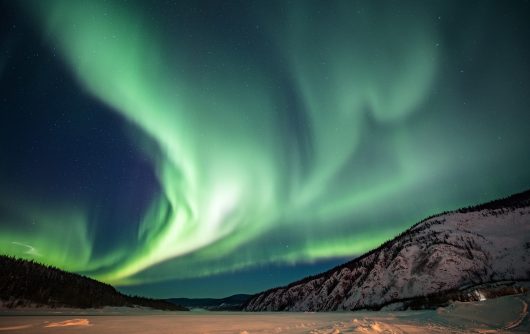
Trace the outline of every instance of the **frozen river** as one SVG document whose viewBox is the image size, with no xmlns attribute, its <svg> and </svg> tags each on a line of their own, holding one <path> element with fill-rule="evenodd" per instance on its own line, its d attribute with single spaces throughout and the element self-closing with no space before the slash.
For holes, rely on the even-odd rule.
<svg viewBox="0 0 530 334">
<path fill-rule="evenodd" d="M 0 332 L 25 333 L 145 333 L 162 334 L 166 333 L 185 334 L 205 333 L 220 334 L 228 333 L 245 334 L 268 333 L 406 333 L 530 333 L 529 320 L 527 316 L 528 306 L 528 295 L 506 297 L 475 303 L 457 303 L 449 307 L 436 310 L 396 312 L 289 313 L 202 312 L 157 313 L 142 311 L 131 312 L 121 309 L 115 309 L 80 311 L 70 310 L 30 311 L 2 311 L 0 318 Z"/>
</svg>

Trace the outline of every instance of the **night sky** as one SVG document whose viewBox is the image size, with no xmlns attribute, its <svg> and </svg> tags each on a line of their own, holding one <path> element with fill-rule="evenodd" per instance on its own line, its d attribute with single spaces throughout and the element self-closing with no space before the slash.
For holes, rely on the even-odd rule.
<svg viewBox="0 0 530 334">
<path fill-rule="evenodd" d="M 375 247 L 428 215 L 501 197 L 530 188 L 530 3 L 526 1 L 261 1 L 84 1 L 66 0 L 22 1 L 0 0 L 0 252 L 34 260 L 111 283 L 124 292 L 159 297 L 219 297 L 237 293 L 253 293 L 328 269 Z"/>
</svg>

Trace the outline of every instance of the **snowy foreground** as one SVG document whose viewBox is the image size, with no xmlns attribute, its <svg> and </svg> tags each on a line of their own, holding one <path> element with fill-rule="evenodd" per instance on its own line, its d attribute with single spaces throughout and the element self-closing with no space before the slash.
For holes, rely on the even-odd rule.
<svg viewBox="0 0 530 334">
<path fill-rule="evenodd" d="M 0 318 L 0 332 L 27 333 L 181 333 L 191 334 L 200 333 L 231 333 L 242 334 L 265 333 L 334 333 L 466 333 L 530 333 L 530 321 L 527 314 L 530 294 L 525 294 L 469 303 L 455 303 L 449 307 L 436 310 L 392 312 L 346 312 L 324 313 L 256 313 L 232 312 L 176 312 L 154 313 L 149 311 L 117 309 L 79 311 L 68 310 L 42 311 L 2 311 Z"/>
</svg>

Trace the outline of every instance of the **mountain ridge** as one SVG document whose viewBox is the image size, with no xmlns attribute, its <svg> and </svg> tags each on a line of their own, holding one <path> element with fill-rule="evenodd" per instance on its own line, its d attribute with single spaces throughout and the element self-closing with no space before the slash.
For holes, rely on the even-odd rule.
<svg viewBox="0 0 530 334">
<path fill-rule="evenodd" d="M 221 298 L 171 298 L 165 299 L 170 302 L 178 304 L 191 309 L 196 308 L 204 309 L 212 311 L 236 311 L 241 310 L 242 306 L 253 295 L 245 294 L 237 294 Z"/>
<path fill-rule="evenodd" d="M 350 298 L 356 288 L 361 288 L 373 269 L 369 260 L 376 263 L 382 259 L 373 259 L 374 255 L 380 256 L 383 251 L 393 251 L 388 254 L 391 262 L 399 255 L 404 247 L 392 247 L 397 243 L 402 241 L 410 243 L 412 235 L 421 235 L 422 231 L 433 232 L 422 242 L 429 241 L 432 245 L 445 243 L 448 247 L 441 247 L 454 253 L 456 249 L 461 248 L 463 253 L 455 257 L 467 256 L 473 258 L 482 241 L 478 241 L 480 233 L 473 231 L 468 231 L 460 225 L 467 225 L 470 218 L 485 221 L 504 217 L 512 212 L 513 219 L 518 221 L 521 229 L 525 232 L 520 236 L 525 238 L 523 244 L 524 252 L 522 265 L 527 271 L 522 273 L 518 273 L 520 277 L 511 277 L 520 280 L 530 279 L 530 230 L 528 230 L 530 218 L 530 189 L 507 197 L 451 211 L 447 211 L 427 217 L 378 247 L 352 260 L 319 274 L 306 277 L 287 285 L 266 290 L 253 296 L 242 308 L 247 311 L 284 311 L 288 310 L 307 311 L 326 311 L 338 309 L 347 310 L 370 308 L 384 304 L 389 304 L 392 300 L 405 299 L 433 295 L 434 291 L 426 290 L 420 295 L 413 296 L 409 293 L 403 296 L 401 291 L 393 291 L 396 295 L 391 299 L 385 296 L 388 291 L 380 291 L 374 294 L 381 298 L 378 303 L 374 300 L 366 303 L 366 297 L 359 297 L 354 304 L 341 303 L 341 300 Z M 445 224 L 446 217 L 456 218 L 455 215 L 468 216 L 465 222 L 451 222 L 446 224 L 457 224 L 458 235 L 453 235 L 455 231 L 440 231 L 436 225 Z M 343 289 L 349 289 L 350 296 L 340 293 L 332 295 L 334 301 L 330 301 L 329 290 L 333 290 L 340 284 Z M 349 271 L 348 277 L 355 280 L 359 286 L 337 277 L 343 271 Z M 494 279 L 486 280 L 479 273 L 475 283 L 479 284 L 496 281 Z M 415 268 L 400 268 L 403 269 L 418 269 L 422 266 L 429 264 L 429 257 L 421 259 L 425 263 L 417 263 Z M 313 293 L 317 289 L 322 288 L 326 283 L 327 291 L 320 296 Z M 394 287 L 395 282 L 386 282 L 384 289 L 390 290 Z M 456 286 L 447 286 L 445 290 L 442 281 L 442 290 L 449 292 L 455 290 Z M 378 271 L 384 272 L 393 264 L 383 259 L 387 267 Z M 497 281 L 507 280 L 505 275 L 498 275 Z M 467 240 L 463 243 L 463 239 L 453 240 L 455 236 L 463 238 Z M 482 217 L 470 217 L 481 212 Z M 401 255 L 400 260 L 406 260 L 407 256 Z M 365 277 L 359 281 L 362 272 Z M 438 258 L 443 258 L 443 254 L 438 254 Z M 472 230 L 478 226 L 471 226 Z M 433 267 L 438 265 L 431 263 Z"/>
</svg>

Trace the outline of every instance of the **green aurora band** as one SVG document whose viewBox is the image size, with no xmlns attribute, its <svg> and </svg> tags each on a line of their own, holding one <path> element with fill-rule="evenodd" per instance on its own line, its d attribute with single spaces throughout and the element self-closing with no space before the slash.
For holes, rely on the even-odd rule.
<svg viewBox="0 0 530 334">
<path fill-rule="evenodd" d="M 38 215 L 42 228 L 31 231 L 16 231 L 16 222 L 3 225 L 0 240 L 3 252 L 36 259 L 69 270 L 86 273 L 105 282 L 122 285 L 204 276 L 270 263 L 295 263 L 360 254 L 378 245 L 427 215 L 516 191 L 530 180 L 528 171 L 519 170 L 510 175 L 510 166 L 499 167 L 499 159 L 514 164 L 518 157 L 504 146 L 523 149 L 529 140 L 519 140 L 525 126 L 499 121 L 510 118 L 492 112 L 503 104 L 487 94 L 462 97 L 451 87 L 461 72 L 449 62 L 437 16 L 446 9 L 442 6 L 403 5 L 402 15 L 376 2 L 365 2 L 361 12 L 354 1 L 337 2 L 321 10 L 311 2 L 280 3 L 283 10 L 264 4 L 247 12 L 256 22 L 256 32 L 266 43 L 267 54 L 252 58 L 229 40 L 217 40 L 208 29 L 197 33 L 197 44 L 190 44 L 185 31 L 166 34 L 143 14 L 140 6 L 98 1 L 26 1 L 23 6 L 50 45 L 56 48 L 83 89 L 130 122 L 130 138 L 152 163 L 161 191 L 152 201 L 137 229 L 135 241 L 119 242 L 103 256 L 95 257 L 88 216 L 90 208 L 59 203 L 51 208 L 31 207 L 31 200 L 24 196 L 10 200 L 20 219 Z M 510 90 L 476 83 L 480 93 L 494 92 L 500 101 L 510 96 Z M 480 108 L 485 124 L 471 122 Z M 496 75 L 485 70 L 485 78 Z"/>
</svg>

